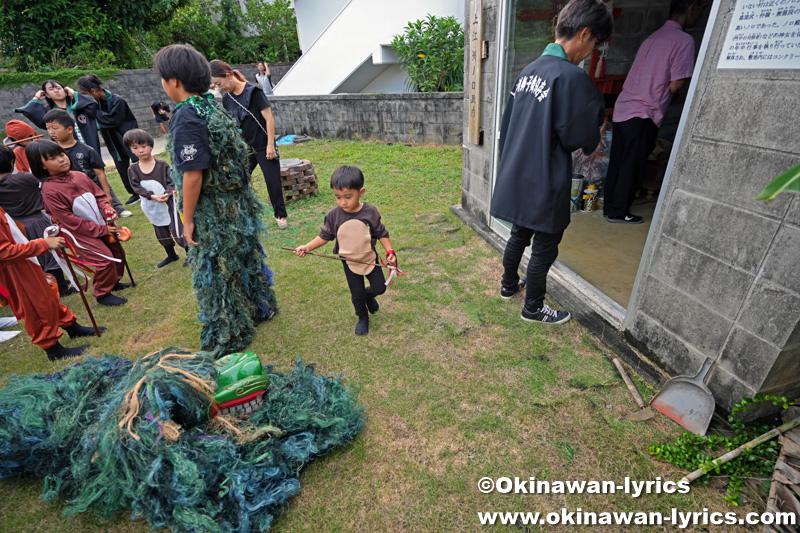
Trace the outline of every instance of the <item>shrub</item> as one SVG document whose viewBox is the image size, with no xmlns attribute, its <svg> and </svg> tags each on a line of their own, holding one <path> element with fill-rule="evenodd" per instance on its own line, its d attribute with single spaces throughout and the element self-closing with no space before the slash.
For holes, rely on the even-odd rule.
<svg viewBox="0 0 800 533">
<path fill-rule="evenodd" d="M 464 57 L 464 32 L 462 26 L 454 16 L 438 17 L 428 14 L 427 19 L 409 23 L 404 29 L 404 33 L 394 36 L 390 45 L 398 56 L 401 64 L 406 67 L 409 78 L 409 86 L 421 92 L 463 91 Z"/>
</svg>

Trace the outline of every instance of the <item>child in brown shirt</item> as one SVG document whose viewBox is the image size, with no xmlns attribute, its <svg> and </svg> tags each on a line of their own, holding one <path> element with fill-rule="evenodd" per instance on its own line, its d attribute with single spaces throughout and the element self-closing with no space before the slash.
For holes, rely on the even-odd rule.
<svg viewBox="0 0 800 533">
<path fill-rule="evenodd" d="M 376 263 L 379 259 L 374 245 L 379 241 L 387 253 L 387 263 L 391 266 L 396 266 L 397 260 L 390 241 L 388 232 L 382 223 L 380 214 L 374 206 L 360 201 L 365 192 L 363 172 L 355 166 L 340 166 L 331 176 L 331 187 L 334 191 L 337 207 L 327 213 L 319 235 L 307 244 L 298 247 L 295 252 L 300 257 L 332 240 L 337 240 L 332 252 L 352 260 L 342 262 L 358 320 L 355 330 L 356 335 L 367 335 L 369 328 L 369 313 L 376 313 L 379 309 L 379 305 L 375 298 L 386 290 L 384 273 L 381 268 L 366 263 Z M 365 277 L 369 282 L 369 287 L 365 288 Z"/>
</svg>

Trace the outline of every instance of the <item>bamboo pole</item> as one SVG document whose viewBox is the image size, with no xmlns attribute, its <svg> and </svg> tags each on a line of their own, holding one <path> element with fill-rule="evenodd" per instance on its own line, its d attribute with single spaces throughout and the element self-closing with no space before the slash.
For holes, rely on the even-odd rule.
<svg viewBox="0 0 800 533">
<path fill-rule="evenodd" d="M 703 475 L 713 468 L 721 465 L 739 456 L 743 451 L 751 449 L 775 437 L 800 425 L 800 417 L 793 420 L 782 425 L 733 450 L 714 460 L 711 467 L 707 469 L 700 468 L 681 478 L 680 482 L 686 481 L 690 483 Z"/>
</svg>

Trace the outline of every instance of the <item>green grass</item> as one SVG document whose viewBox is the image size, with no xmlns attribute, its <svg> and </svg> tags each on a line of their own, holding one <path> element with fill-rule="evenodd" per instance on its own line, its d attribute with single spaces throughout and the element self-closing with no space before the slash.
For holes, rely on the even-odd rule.
<svg viewBox="0 0 800 533">
<path fill-rule="evenodd" d="M 266 216 L 269 232 L 265 247 L 274 272 L 281 314 L 259 327 L 252 348 L 264 362 L 289 367 L 299 356 L 324 373 L 343 374 L 357 387 L 370 418 L 362 435 L 349 446 L 311 464 L 301 475 L 302 490 L 274 525 L 276 531 L 481 531 L 477 511 L 556 511 L 565 506 L 597 511 L 701 511 L 704 507 L 725 512 L 722 484 L 696 487 L 687 495 L 652 495 L 637 499 L 624 495 L 548 495 L 480 494 L 476 485 L 483 476 L 570 480 L 677 479 L 682 475 L 673 466 L 650 459 L 646 446 L 676 437 L 681 429 L 663 416 L 643 423 L 620 420 L 637 407 L 612 365 L 595 347 L 589 333 L 574 320 L 558 328 L 528 324 L 519 320 L 520 296 L 508 302 L 498 298 L 501 257 L 450 213 L 449 206 L 460 203 L 461 155 L 459 148 L 388 146 L 383 144 L 322 140 L 281 149 L 282 156 L 307 158 L 313 162 L 323 185 L 339 164 L 358 165 L 366 175 L 366 200 L 379 208 L 406 277 L 397 280 L 379 300 L 382 309 L 371 319 L 369 336 L 354 336 L 355 318 L 341 266 L 335 261 L 312 257 L 299 258 L 279 247 L 304 244 L 317 234 L 325 212 L 334 206 L 330 188 L 322 186 L 319 196 L 288 205 L 290 229 L 278 231 L 270 213 Z M 138 204 L 133 217 L 123 220 L 135 237 L 125 245 L 138 286 L 123 293 L 130 301 L 121 309 L 92 306 L 99 323 L 110 328 L 101 339 L 92 339 L 91 355 L 111 353 L 134 358 L 171 346 L 199 349 L 199 323 L 188 270 L 178 262 L 160 270 L 154 266 L 165 256 Z M 48 505 L 37 498 L 44 484 L 39 479 L 11 479 L 0 482 L 0 521 L 3 531 L 149 531 L 146 523 L 124 517 L 99 525 L 95 514 L 61 518 L 63 503 Z M 10 374 L 53 371 L 69 364 L 50 364 L 24 333 L 2 346 L 0 386 Z M 89 323 L 78 295 L 64 299 L 84 323 Z M 265 185 L 258 174 L 254 182 L 259 196 L 266 201 Z M 764 502 L 758 499 L 738 512 L 763 510 Z M 124 191 L 115 173 L 110 180 L 117 191 Z M 571 531 L 569 526 L 547 530 Z M 330 244 L 319 251 L 330 254 Z"/>
</svg>

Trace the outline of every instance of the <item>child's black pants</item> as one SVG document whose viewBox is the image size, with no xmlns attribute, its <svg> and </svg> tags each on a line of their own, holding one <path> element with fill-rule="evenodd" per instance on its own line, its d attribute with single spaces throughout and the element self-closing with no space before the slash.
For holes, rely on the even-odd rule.
<svg viewBox="0 0 800 533">
<path fill-rule="evenodd" d="M 366 301 L 369 296 L 374 297 L 381 295 L 386 291 L 385 278 L 382 268 L 376 267 L 366 276 L 354 273 L 348 266 L 346 262 L 342 261 L 344 271 L 351 294 L 351 299 L 354 306 L 356 315 L 360 318 L 364 317 L 368 317 L 368 310 L 366 306 Z M 369 288 L 365 288 L 365 277 L 369 282 Z M 376 253 L 374 262 L 378 262 Z"/>
</svg>

